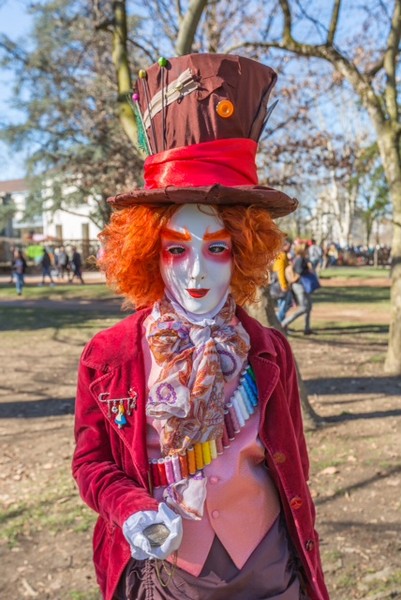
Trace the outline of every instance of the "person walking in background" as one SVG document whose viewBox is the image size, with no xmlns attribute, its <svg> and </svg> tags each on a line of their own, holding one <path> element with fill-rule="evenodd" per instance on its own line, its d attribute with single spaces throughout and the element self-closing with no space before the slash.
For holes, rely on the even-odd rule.
<svg viewBox="0 0 401 600">
<path fill-rule="evenodd" d="M 310 293 L 307 293 L 301 282 L 301 277 L 309 272 L 309 268 L 304 245 L 297 245 L 295 248 L 295 257 L 293 261 L 286 270 L 287 278 L 291 284 L 293 293 L 298 307 L 295 313 L 285 318 L 282 322 L 282 326 L 286 331 L 290 324 L 303 315 L 305 315 L 305 321 L 304 334 L 309 335 L 313 333 L 311 329 L 310 322 L 312 306 L 312 298 Z"/>
<path fill-rule="evenodd" d="M 24 256 L 22 250 L 18 249 L 14 249 L 13 272 L 14 281 L 16 286 L 17 295 L 22 295 L 24 284 L 24 276 L 26 269 L 27 264 Z"/>
<path fill-rule="evenodd" d="M 284 241 L 282 250 L 274 262 L 272 272 L 272 280 L 270 288 L 271 297 L 277 300 L 277 304 L 278 310 L 277 317 L 280 323 L 285 319 L 286 314 L 291 306 L 292 302 L 292 297 L 291 286 L 286 278 L 286 269 L 289 265 L 289 253 L 291 249 L 291 243 L 287 237 Z"/>
<path fill-rule="evenodd" d="M 72 247 L 73 252 L 71 260 L 72 273 L 71 274 L 70 282 L 73 282 L 74 278 L 76 277 L 80 280 L 81 284 L 85 284 L 82 275 L 82 261 L 80 253 L 78 252 L 76 247 Z"/>
<path fill-rule="evenodd" d="M 319 271 L 322 265 L 323 253 L 321 246 L 316 244 L 316 240 L 312 238 L 310 244 L 308 248 L 308 259 L 311 264 L 314 271 Z"/>
<path fill-rule="evenodd" d="M 10 246 L 9 251 L 11 258 L 10 263 L 11 261 L 10 274 L 10 279 L 9 283 L 12 284 L 15 282 L 14 275 L 15 254 L 16 249 L 17 250 L 14 246 Z"/>
<path fill-rule="evenodd" d="M 66 274 L 68 278 L 69 272 L 69 258 L 67 253 L 64 247 L 62 246 L 61 246 L 57 255 L 57 259 L 58 275 L 59 278 L 63 279 Z"/>
<path fill-rule="evenodd" d="M 51 271 L 52 263 L 50 255 L 45 247 L 44 249 L 43 247 L 43 254 L 41 259 L 42 273 L 42 280 L 41 285 L 45 285 L 45 279 L 47 276 L 50 280 L 50 285 L 55 285 L 55 283 L 52 277 Z"/>
</svg>

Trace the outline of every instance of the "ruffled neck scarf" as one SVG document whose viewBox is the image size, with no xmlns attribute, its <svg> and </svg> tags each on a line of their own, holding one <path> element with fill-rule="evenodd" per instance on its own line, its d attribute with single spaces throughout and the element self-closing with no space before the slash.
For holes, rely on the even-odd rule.
<svg viewBox="0 0 401 600">
<path fill-rule="evenodd" d="M 247 357 L 250 345 L 249 337 L 242 325 L 235 320 L 235 303 L 232 297 L 228 296 L 223 306 L 214 317 L 207 316 L 191 318 L 173 299 L 166 298 L 155 304 L 148 321 L 147 334 L 147 341 L 155 361 L 161 368 L 159 376 L 149 391 L 146 410 L 146 415 L 160 420 L 160 440 L 161 450 L 164 456 L 179 454 L 195 443 L 218 439 L 222 436 L 224 420 L 224 382 L 239 376 Z"/>
</svg>

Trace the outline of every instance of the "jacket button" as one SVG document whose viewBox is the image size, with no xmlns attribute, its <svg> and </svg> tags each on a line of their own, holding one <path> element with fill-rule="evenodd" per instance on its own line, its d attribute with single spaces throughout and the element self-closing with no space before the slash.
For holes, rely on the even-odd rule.
<svg viewBox="0 0 401 600">
<path fill-rule="evenodd" d="M 305 549 L 309 552 L 311 552 L 314 548 L 315 544 L 313 540 L 307 540 L 305 544 Z"/>
<path fill-rule="evenodd" d="M 211 484 L 215 484 L 218 483 L 219 479 L 217 476 L 211 476 L 209 480 Z"/>
<path fill-rule="evenodd" d="M 273 459 L 276 464 L 283 464 L 286 460 L 286 455 L 282 452 L 278 451 L 273 455 Z"/>
<path fill-rule="evenodd" d="M 303 504 L 303 503 L 302 499 L 298 496 L 295 497 L 290 500 L 290 507 L 295 510 L 296 510 L 300 509 Z"/>
<path fill-rule="evenodd" d="M 220 513 L 219 512 L 218 510 L 213 510 L 212 515 L 213 518 L 218 518 Z"/>
</svg>

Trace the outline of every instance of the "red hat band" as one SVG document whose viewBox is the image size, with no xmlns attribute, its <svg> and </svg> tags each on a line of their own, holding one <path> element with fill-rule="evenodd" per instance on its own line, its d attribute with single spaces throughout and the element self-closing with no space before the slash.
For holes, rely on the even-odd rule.
<svg viewBox="0 0 401 600">
<path fill-rule="evenodd" d="M 256 161 L 257 144 L 254 140 L 245 138 L 232 138 L 215 140 L 172 149 L 149 156 L 145 161 L 144 169 L 145 189 L 162 189 L 168 186 L 184 187 L 193 187 L 213 185 L 217 183 L 228 187 L 241 186 L 254 186 L 258 184 Z"/>
</svg>

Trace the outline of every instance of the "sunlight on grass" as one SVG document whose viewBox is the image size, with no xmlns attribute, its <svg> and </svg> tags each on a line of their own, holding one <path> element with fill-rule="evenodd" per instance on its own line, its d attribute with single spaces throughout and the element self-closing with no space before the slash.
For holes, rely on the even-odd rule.
<svg viewBox="0 0 401 600">
<path fill-rule="evenodd" d="M 101 596 L 97 590 L 93 590 L 91 591 L 82 592 L 78 591 L 71 591 L 69 596 L 70 600 L 101 600 Z"/>
<path fill-rule="evenodd" d="M 9 547 L 14 547 L 18 545 L 19 539 L 23 536 L 32 536 L 38 531 L 45 529 L 53 533 L 63 532 L 70 530 L 76 533 L 86 532 L 92 530 L 96 516 L 87 506 L 82 503 L 68 470 L 59 470 L 55 477 L 59 484 L 53 488 L 52 486 L 47 487 L 45 492 L 41 489 L 33 488 L 29 500 L 11 506 L 0 511 L 0 522 L 1 526 L 0 539 L 7 542 Z"/>
<path fill-rule="evenodd" d="M 313 296 L 313 302 L 317 304 L 321 303 L 334 302 L 337 304 L 346 303 L 369 304 L 369 310 L 374 307 L 375 304 L 389 303 L 390 299 L 390 288 L 385 286 L 377 286 L 373 287 L 363 286 L 348 287 L 342 286 L 333 286 L 329 287 L 321 287 Z"/>
<path fill-rule="evenodd" d="M 389 277 L 390 271 L 390 267 L 375 267 L 371 266 L 355 267 L 342 267 L 331 267 L 320 271 L 318 276 L 322 279 L 327 279 L 344 278 L 349 279 L 360 278 L 364 278 L 368 279 L 373 278 L 385 278 Z"/>
<path fill-rule="evenodd" d="M 54 300 L 91 300 L 96 301 L 107 300 L 111 300 L 116 298 L 115 294 L 104 284 L 95 284 L 79 285 L 57 284 L 53 287 L 48 285 L 42 286 L 35 284 L 29 284 L 24 287 L 23 294 L 23 298 L 31 300 L 41 300 L 45 299 Z M 4 300 L 17 300 L 15 286 L 11 284 L 0 284 L 0 298 Z"/>
<path fill-rule="evenodd" d="M 89 311 L 76 309 L 72 311 L 67 309 L 65 310 L 52 310 L 40 308 L 25 308 L 20 306 L 18 307 L 3 307 L 0 314 L 0 328 L 2 332 L 2 336 L 6 334 L 18 333 L 21 331 L 34 331 L 41 330 L 46 337 L 52 336 L 53 332 L 48 330 L 62 330 L 70 335 L 76 335 L 88 339 L 97 331 L 103 328 L 109 327 L 126 316 L 117 306 L 115 314 L 110 312 L 104 313 L 100 310 L 93 310 Z"/>
</svg>

